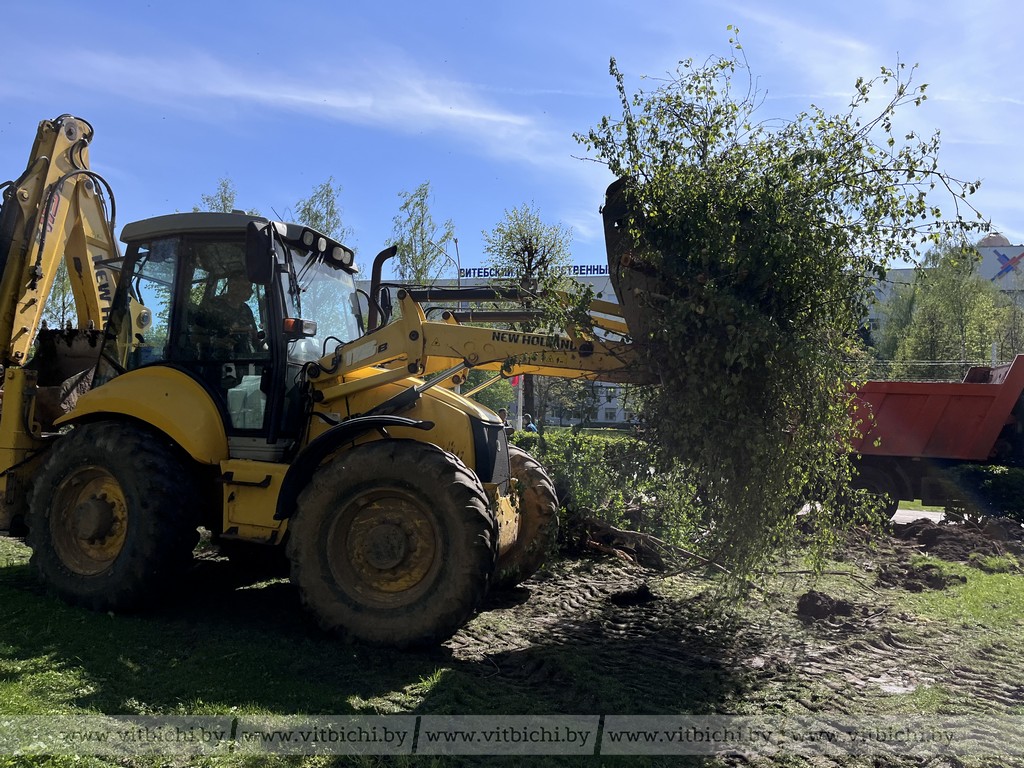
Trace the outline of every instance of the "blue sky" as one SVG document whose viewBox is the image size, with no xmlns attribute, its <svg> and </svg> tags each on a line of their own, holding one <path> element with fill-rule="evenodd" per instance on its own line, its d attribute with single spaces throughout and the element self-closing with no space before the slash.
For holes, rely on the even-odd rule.
<svg viewBox="0 0 1024 768">
<path fill-rule="evenodd" d="M 108 179 L 117 197 L 118 228 L 135 219 L 191 208 L 225 176 L 237 186 L 239 206 L 288 217 L 291 206 L 330 176 L 341 184 L 344 220 L 365 271 L 375 253 L 389 243 L 400 192 L 431 181 L 433 216 L 455 222 L 463 267 L 483 262 L 481 231 L 493 229 L 507 209 L 531 202 L 547 221 L 572 227 L 574 262 L 593 265 L 605 260 L 598 208 L 611 177 L 602 165 L 585 161 L 572 132 L 584 131 L 618 107 L 607 60 L 613 55 L 631 83 L 673 71 L 679 59 L 729 53 L 727 24 L 739 26 L 747 58 L 767 97 L 760 114 L 766 118 L 788 118 L 813 103 L 831 111 L 843 111 L 858 76 L 873 76 L 881 65 L 920 64 L 915 81 L 929 84 L 929 100 L 908 119 L 921 131 L 941 130 L 943 167 L 954 176 L 983 179 L 974 202 L 1013 243 L 1024 242 L 1024 150 L 1022 146 L 1024 71 L 1020 59 L 1022 9 L 1013 0 L 813 2 L 590 1 L 586 3 L 522 0 L 516 3 L 281 1 L 73 2 L 50 0 L 44 5 L 7 2 L 3 28 L 5 63 L 0 79 L 0 178 L 14 178 L 23 170 L 38 121 L 70 111 L 94 124 L 92 167 Z"/>
</svg>

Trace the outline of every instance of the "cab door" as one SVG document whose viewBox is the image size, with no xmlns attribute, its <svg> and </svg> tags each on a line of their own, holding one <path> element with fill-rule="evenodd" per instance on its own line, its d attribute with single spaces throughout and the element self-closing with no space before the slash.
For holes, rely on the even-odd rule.
<svg viewBox="0 0 1024 768">
<path fill-rule="evenodd" d="M 182 271 L 182 288 L 175 332 L 176 345 L 171 360 L 194 372 L 218 395 L 226 414 L 226 430 L 228 434 L 257 438 L 267 432 L 268 397 L 274 390 L 267 385 L 272 377 L 271 352 L 266 342 L 267 304 L 265 286 L 250 282 L 245 273 L 244 242 L 214 239 L 194 239 L 187 241 L 185 267 Z"/>
<path fill-rule="evenodd" d="M 157 239 L 131 246 L 125 263 L 126 276 L 112 310 L 102 362 L 95 383 L 100 384 L 117 374 L 154 365 L 170 365 L 185 371 L 204 386 L 221 414 L 232 457 L 274 460 L 288 447 L 273 440 L 272 414 L 280 409 L 275 400 L 281 398 L 282 365 L 274 366 L 274 353 L 266 339 L 271 309 L 266 287 L 246 278 L 244 236 L 181 234 Z M 139 316 L 146 315 L 146 323 L 138 323 Z M 145 333 L 137 332 L 145 324 Z"/>
</svg>

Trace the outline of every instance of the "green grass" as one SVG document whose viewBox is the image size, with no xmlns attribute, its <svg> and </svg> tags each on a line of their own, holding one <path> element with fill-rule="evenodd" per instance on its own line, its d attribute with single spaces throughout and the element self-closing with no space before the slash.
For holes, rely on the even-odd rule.
<svg viewBox="0 0 1024 768">
<path fill-rule="evenodd" d="M 965 583 L 953 583 L 943 589 L 927 589 L 921 592 L 913 592 L 902 589 L 886 589 L 865 595 L 864 586 L 871 584 L 873 577 L 869 574 L 860 575 L 856 580 L 846 576 L 827 574 L 856 572 L 849 562 L 825 562 L 821 568 L 826 574 L 815 581 L 816 588 L 838 598 L 861 602 L 867 597 L 883 602 L 890 613 L 908 612 L 929 622 L 948 622 L 993 630 L 1016 630 L 1024 625 L 1024 578 L 1018 561 L 1010 556 L 979 556 L 972 558 L 972 564 L 950 562 L 925 555 L 913 555 L 910 561 L 913 566 L 935 566 L 945 575 L 964 577 Z M 883 552 L 875 557 L 865 556 L 860 560 L 873 569 L 887 557 Z M 808 567 L 807 562 L 797 561 L 796 568 Z"/>
<path fill-rule="evenodd" d="M 905 500 L 900 501 L 899 505 L 899 509 L 913 511 L 924 511 L 944 513 L 945 509 L 943 506 L 925 506 L 919 498 L 913 501 Z"/>
<path fill-rule="evenodd" d="M 322 632 L 302 609 L 297 595 L 287 580 L 240 583 L 226 561 L 204 561 L 169 601 L 136 614 L 115 616 L 72 607 L 47 594 L 28 565 L 28 550 L 18 542 L 0 537 L 0 715 L 64 715 L 241 716 L 440 714 L 498 715 L 657 712 L 669 707 L 701 712 L 734 688 L 731 671 L 718 667 L 699 671 L 664 669 L 661 660 L 652 657 L 630 667 L 628 677 L 607 673 L 608 647 L 571 647 L 537 637 L 526 650 L 518 646 L 497 655 L 503 671 L 489 657 L 457 660 L 444 648 L 400 652 L 345 643 Z M 520 765 L 499 757 L 450 759 L 365 757 L 301 758 L 270 755 L 241 761 L 251 766 L 340 765 Z M 194 764 L 214 768 L 239 764 L 239 758 L 209 757 L 178 763 L 136 756 L 110 762 L 64 758 L 22 758 L 0 755 L 0 768 L 40 764 L 57 768 L 114 764 L 127 768 Z M 509 628 L 501 610 L 484 612 L 475 620 L 500 632 Z M 589 765 L 552 756 L 530 761 L 530 765 Z M 633 765 L 663 765 L 655 759 L 629 762 Z M 623 654 L 633 652 L 632 643 L 621 643 Z M 534 669 L 537 679 L 516 669 Z"/>
<path fill-rule="evenodd" d="M 892 694 L 874 701 L 873 714 L 880 715 L 898 715 L 903 714 L 912 715 L 939 714 L 944 712 L 950 703 L 951 697 L 946 688 L 940 685 L 923 685 L 908 693 Z"/>
<path fill-rule="evenodd" d="M 989 573 L 971 566 L 922 556 L 913 561 L 918 564 L 929 564 L 937 566 L 943 573 L 963 576 L 967 583 L 953 585 L 941 590 L 929 590 L 919 593 L 909 593 L 900 601 L 916 613 L 932 620 L 952 622 L 990 630 L 1010 630 L 1015 631 L 1024 625 L 1024 577 L 1016 573 L 1001 571 Z"/>
<path fill-rule="evenodd" d="M 972 566 L 988 573 L 1017 573 L 1021 571 L 1021 563 L 1017 558 L 1011 555 L 982 555 L 978 553 L 972 553 L 969 562 Z"/>
<path fill-rule="evenodd" d="M 454 681 L 442 652 L 403 653 L 346 644 L 323 634 L 301 610 L 291 586 L 282 581 L 245 585 L 233 580 L 226 562 L 212 563 L 167 604 L 135 615 L 114 616 L 70 607 L 46 594 L 28 567 L 28 550 L 17 542 L 0 537 L 0 716 L 92 714 L 125 715 L 197 715 L 388 714 L 438 706 L 459 712 L 458 701 L 470 701 L 470 711 L 489 697 L 497 699 L 494 689 L 473 692 L 468 681 Z M 108 765 L 103 761 L 60 758 L 30 760 L 0 755 L 0 767 L 27 765 L 68 766 Z M 295 758 L 268 758 L 250 761 L 249 765 L 295 765 Z M 132 758 L 117 765 L 163 765 L 162 759 Z M 234 765 L 226 758 L 203 758 L 201 765 Z M 351 763 L 317 760 L 303 765 Z M 362 765 L 396 764 L 364 759 Z"/>
</svg>

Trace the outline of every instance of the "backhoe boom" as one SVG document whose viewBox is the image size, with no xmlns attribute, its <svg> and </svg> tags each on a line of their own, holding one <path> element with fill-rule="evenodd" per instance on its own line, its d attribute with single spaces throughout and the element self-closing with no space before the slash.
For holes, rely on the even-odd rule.
<svg viewBox="0 0 1024 768">
<path fill-rule="evenodd" d="M 103 328 L 113 291 L 113 272 L 106 264 L 118 255 L 112 222 L 108 221 L 102 191 L 103 180 L 88 168 L 88 147 L 93 131 L 87 122 L 67 115 L 40 124 L 25 173 L 5 190 L 0 226 L 0 262 L 3 266 L 0 281 L 0 348 L 5 366 L 20 366 L 26 362 L 62 259 L 65 263 L 77 311 L 77 328 Z"/>
<path fill-rule="evenodd" d="M 0 362 L 4 366 L 3 405 L 0 415 L 0 531 L 15 529 L 26 508 L 27 479 L 32 473 L 32 462 L 46 442 L 39 414 L 43 411 L 38 384 L 53 385 L 91 365 L 87 354 L 84 363 L 79 345 L 91 346 L 106 320 L 113 294 L 116 274 L 109 264 L 119 255 L 112 221 L 108 221 L 103 188 L 107 183 L 89 168 L 88 148 L 94 132 L 86 121 L 65 115 L 40 123 L 25 171 L 17 180 L 5 183 L 0 221 Z M 43 316 L 62 262 L 65 266 L 77 313 L 77 330 L 95 332 L 92 336 L 75 333 L 69 320 L 66 329 L 51 330 L 45 344 L 40 344 L 32 365 L 26 366 L 44 325 Z M 61 395 L 48 389 L 47 394 L 56 404 Z M 49 422 L 60 407 L 56 405 L 43 421 Z"/>
</svg>

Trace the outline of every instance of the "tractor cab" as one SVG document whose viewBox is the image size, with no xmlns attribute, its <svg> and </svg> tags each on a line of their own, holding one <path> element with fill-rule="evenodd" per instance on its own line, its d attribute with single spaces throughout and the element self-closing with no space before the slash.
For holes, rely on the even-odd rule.
<svg viewBox="0 0 1024 768">
<path fill-rule="evenodd" d="M 328 347 L 357 339 L 362 327 L 354 280 L 353 251 L 314 230 L 239 213 L 186 213 L 158 217 L 127 225 L 121 234 L 126 247 L 118 291 L 113 300 L 94 387 L 128 371 L 155 365 L 170 366 L 188 373 L 207 390 L 221 414 L 233 456 L 241 458 L 271 458 L 285 450 L 302 433 L 303 416 L 300 387 L 302 367 L 323 357 Z"/>
</svg>

